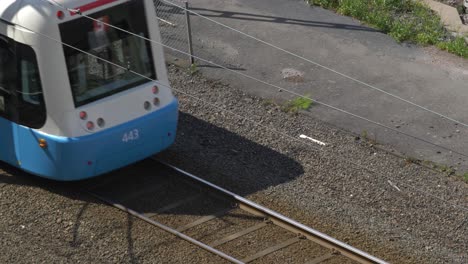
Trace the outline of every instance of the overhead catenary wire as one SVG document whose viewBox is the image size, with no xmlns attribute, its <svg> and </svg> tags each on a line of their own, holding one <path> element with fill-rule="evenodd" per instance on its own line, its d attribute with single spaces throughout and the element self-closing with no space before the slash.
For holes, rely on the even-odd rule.
<svg viewBox="0 0 468 264">
<path fill-rule="evenodd" d="M 370 84 L 355 78 L 351 76 L 341 72 L 305 57 L 298 54 L 285 49 L 244 32 L 240 30 L 234 28 L 210 18 L 202 15 L 192 10 L 191 10 L 167 0 L 159 0 L 173 6 L 177 7 L 185 11 L 202 18 L 235 32 L 275 49 L 310 63 L 321 68 L 329 71 L 360 84 L 365 86 L 368 88 L 378 91 L 401 101 L 445 119 L 461 125 L 468 128 L 468 124 L 435 111 L 404 98 L 389 92 Z"/>
<path fill-rule="evenodd" d="M 55 3 L 48 0 L 41 0 L 50 3 L 52 3 L 57 6 L 70 12 L 78 14 L 86 18 L 128 34 L 167 48 L 179 53 L 189 56 L 191 56 L 199 60 L 233 73 L 255 81 L 276 89 L 311 101 L 347 115 L 349 115 L 367 122 L 406 136 L 444 150 L 455 153 L 464 157 L 468 158 L 468 154 L 434 143 L 430 141 L 396 129 L 384 124 L 359 115 L 340 108 L 298 93 L 275 84 L 273 84 L 255 77 L 229 68 L 223 65 L 215 63 L 211 61 L 178 49 L 140 35 L 113 25 L 84 14 L 78 10 L 66 7 L 62 5 L 56 5 Z"/>
<path fill-rule="evenodd" d="M 200 99 L 183 91 L 173 88 L 163 83 L 159 82 L 155 79 L 153 79 L 145 75 L 132 70 L 127 67 L 118 64 L 100 57 L 69 44 L 63 42 L 55 38 L 39 32 L 36 32 L 24 26 L 18 24 L 14 24 L 41 36 L 49 39 L 82 53 L 92 57 L 96 59 L 109 64 L 113 66 L 127 71 L 138 76 L 146 79 L 150 81 L 156 82 L 160 85 L 178 92 L 194 99 L 207 103 Z M 257 125 L 269 130 L 273 130 L 277 133 L 287 137 L 292 137 L 282 132 L 259 123 L 254 120 L 223 108 L 216 106 L 218 108 L 238 117 L 239 118 L 247 120 Z M 315 151 L 319 151 L 320 149 L 316 147 L 311 145 L 311 146 Z M 0 18 L 0 21 L 5 21 Z"/>
<path fill-rule="evenodd" d="M 237 117 L 248 121 L 269 131 L 275 132 L 300 144 L 309 146 L 315 151 L 321 150 L 307 142 L 302 141 L 278 130 L 261 124 L 252 119 L 245 117 L 218 105 L 204 100 L 180 90 L 158 82 L 158 84 L 172 89 L 193 99 L 215 108 L 233 115 Z M 104 62 L 127 71 L 131 73 L 151 81 L 157 82 L 156 80 L 134 71 L 126 67 L 100 57 L 63 42 L 55 38 L 39 32 L 30 29 L 22 25 L 14 24 L 16 26 L 20 27 L 65 46 Z M 398 182 L 399 184 L 407 187 L 415 191 L 438 200 L 457 209 L 461 209 L 468 212 L 468 208 L 451 202 L 406 183 Z M 366 167 L 343 157 L 339 156 L 337 158 L 340 160 L 353 165 L 358 168 L 362 169 L 373 174 L 380 175 L 387 179 L 395 181 L 395 180 L 372 169 Z M 11 23 L 2 19 L 0 17 L 0 21 Z"/>
<path fill-rule="evenodd" d="M 215 104 L 213 104 L 182 91 L 172 88 L 172 89 L 188 96 L 194 99 L 224 111 L 258 125 L 268 130 L 279 132 L 280 134 L 298 142 L 304 143 L 298 139 L 286 134 L 268 126 L 263 125 L 253 120 L 228 110 Z M 103 23 L 108 26 L 124 32 L 133 36 L 144 39 L 151 42 L 185 54 L 188 54 L 153 40 L 143 37 L 142 36 L 107 23 Z M 449 202 L 439 197 L 419 189 L 411 185 L 403 183 L 399 183 L 418 192 L 423 193 L 429 196 L 439 200 L 443 202 L 451 204 L 452 206 L 461 208 L 468 211 L 468 208 Z M 391 178 L 366 167 L 351 161 L 345 158 L 339 157 L 339 159 L 374 174 L 383 176 L 387 179 L 391 179 Z M 122 69 L 129 70 L 125 67 L 106 60 L 94 55 L 81 50 L 77 48 L 52 38 L 54 40 L 65 45 L 94 57 L 100 60 L 111 64 Z M 130 70 L 131 72 L 145 78 L 149 80 L 157 81 L 136 72 Z M 98 22 L 102 22 L 95 19 L 91 17 L 78 13 L 87 18 Z M 305 144 L 311 147 L 316 151 L 320 149 L 308 143 Z M 78 11 L 61 6 L 60 7 L 72 12 L 76 12 Z M 231 70 L 221 65 L 219 65 L 227 70 Z M 395 131 L 399 133 L 406 134 L 397 130 Z M 456 153 L 458 152 L 448 149 L 451 151 Z M 237 73 L 236 71 L 232 70 L 233 71 Z M 434 144 L 429 142 L 427 143 Z M 439 145 L 433 144 L 437 146 Z"/>
<path fill-rule="evenodd" d="M 73 9 L 65 7 L 64 5 L 60 3 L 55 0 L 47 0 L 50 2 L 54 5 L 57 6 L 59 6 L 70 11 L 75 13 L 79 13 L 81 11 L 78 9 Z M 165 19 L 159 17 L 155 17 L 162 22 L 167 24 L 173 27 L 174 27 L 177 25 Z"/>
</svg>

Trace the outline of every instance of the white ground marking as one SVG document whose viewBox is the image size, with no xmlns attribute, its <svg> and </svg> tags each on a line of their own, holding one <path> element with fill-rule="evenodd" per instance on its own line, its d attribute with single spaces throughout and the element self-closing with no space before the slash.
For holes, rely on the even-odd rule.
<svg viewBox="0 0 468 264">
<path fill-rule="evenodd" d="M 301 138 L 310 140 L 315 143 L 323 146 L 326 146 L 327 144 L 323 142 L 312 138 L 302 134 L 301 133 L 300 138 Z"/>
<path fill-rule="evenodd" d="M 396 190 L 401 192 L 401 189 L 392 182 L 389 180 L 388 181 L 388 182 L 392 187 L 396 189 Z"/>
</svg>

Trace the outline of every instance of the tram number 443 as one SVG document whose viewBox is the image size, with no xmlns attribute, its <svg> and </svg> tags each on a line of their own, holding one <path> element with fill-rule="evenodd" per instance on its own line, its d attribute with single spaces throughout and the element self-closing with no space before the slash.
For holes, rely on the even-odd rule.
<svg viewBox="0 0 468 264">
<path fill-rule="evenodd" d="M 122 142 L 126 142 L 125 143 L 133 141 L 138 140 L 140 136 L 139 130 L 138 129 L 134 129 L 132 130 L 127 132 L 123 134 L 122 138 Z"/>
</svg>

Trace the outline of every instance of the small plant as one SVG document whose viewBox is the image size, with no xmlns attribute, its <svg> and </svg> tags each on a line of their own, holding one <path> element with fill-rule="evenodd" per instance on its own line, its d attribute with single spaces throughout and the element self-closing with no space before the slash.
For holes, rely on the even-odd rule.
<svg viewBox="0 0 468 264">
<path fill-rule="evenodd" d="M 445 172 L 449 175 L 454 175 L 456 172 L 456 170 L 452 167 L 451 167 Z"/>
<path fill-rule="evenodd" d="M 296 113 L 300 111 L 301 110 L 306 110 L 310 108 L 313 102 L 310 98 L 310 95 L 306 95 L 303 97 L 299 97 L 290 101 L 283 107 L 283 111 L 291 113 Z"/>
<path fill-rule="evenodd" d="M 444 172 L 448 170 L 450 168 L 446 165 L 439 165 L 439 170 L 442 172 Z"/>
<path fill-rule="evenodd" d="M 448 42 L 442 42 L 438 44 L 438 47 L 449 52 L 465 58 L 468 58 L 468 46 L 465 41 L 466 40 L 462 37 L 458 37 Z"/>
<path fill-rule="evenodd" d="M 468 172 L 463 173 L 465 174 L 460 174 L 456 169 L 450 166 L 441 164 L 438 164 L 432 161 L 424 160 L 419 160 L 419 164 L 430 168 L 439 172 L 441 172 L 447 175 L 448 176 L 454 176 L 463 180 L 468 183 Z"/>
<path fill-rule="evenodd" d="M 437 169 L 437 165 L 432 161 L 427 160 L 423 160 L 419 163 L 422 165 L 432 169 Z"/>
<path fill-rule="evenodd" d="M 325 8 L 337 8 L 337 7 L 339 4 L 339 0 L 307 0 L 307 1 L 310 5 L 314 5 L 321 6 Z"/>
<path fill-rule="evenodd" d="M 450 167 L 446 172 L 448 176 L 455 175 L 456 171 L 454 168 Z"/>
<path fill-rule="evenodd" d="M 413 157 L 409 156 L 405 158 L 405 160 L 407 164 L 420 164 L 421 162 L 421 161 Z"/>
<path fill-rule="evenodd" d="M 262 106 L 270 106 L 275 105 L 275 102 L 272 100 L 263 100 L 262 104 L 264 105 Z"/>
<path fill-rule="evenodd" d="M 413 25 L 406 23 L 398 21 L 396 21 L 392 26 L 389 35 L 393 37 L 396 41 L 401 42 L 407 40 L 409 40 L 413 35 L 414 34 L 413 29 Z"/>
<path fill-rule="evenodd" d="M 449 176 L 455 174 L 455 169 L 449 166 L 445 165 L 439 165 L 438 167 L 439 171 L 440 171 L 448 175 Z"/>
<path fill-rule="evenodd" d="M 459 14 L 462 15 L 465 13 L 465 9 L 463 5 L 458 5 L 456 8 Z M 468 11 L 467 12 L 468 14 Z"/>
<path fill-rule="evenodd" d="M 369 140 L 369 138 L 367 130 L 363 130 L 361 134 L 361 137 L 366 140 Z"/>
<path fill-rule="evenodd" d="M 192 75 L 196 74 L 199 70 L 199 69 L 195 63 L 193 64 L 191 64 L 189 70 L 191 75 Z"/>
<path fill-rule="evenodd" d="M 463 175 L 463 177 L 464 181 L 468 182 L 468 172 L 465 172 Z"/>
<path fill-rule="evenodd" d="M 367 130 L 363 130 L 361 133 L 361 138 L 367 142 L 372 147 L 373 145 L 377 145 L 377 137 L 375 134 L 373 139 L 372 137 L 371 139 L 371 134 L 370 136 Z"/>
</svg>

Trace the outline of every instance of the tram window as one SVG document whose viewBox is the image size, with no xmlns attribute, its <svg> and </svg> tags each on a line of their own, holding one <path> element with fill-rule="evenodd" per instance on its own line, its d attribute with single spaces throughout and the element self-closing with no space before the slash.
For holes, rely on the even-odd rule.
<svg viewBox="0 0 468 264">
<path fill-rule="evenodd" d="M 77 107 L 134 87 L 156 78 L 155 69 L 153 63 L 150 43 L 144 40 L 106 25 L 108 23 L 148 38 L 149 37 L 145 14 L 143 1 L 129 1 L 105 10 L 91 14 L 97 20 L 91 20 L 84 18 L 80 18 L 60 24 L 61 37 L 63 42 L 93 55 L 93 57 L 67 46 L 63 46 L 74 102 Z M 141 75 L 136 75 L 126 69 L 133 70 Z M 102 60 L 111 61 L 109 63 Z M 111 64 L 119 65 L 119 67 Z"/>
<path fill-rule="evenodd" d="M 36 56 L 33 49 L 25 44 L 17 43 L 6 37 L 0 36 L 0 116 L 23 125 L 34 128 L 39 128 L 44 125 L 46 117 L 46 112 L 43 97 Z"/>
<path fill-rule="evenodd" d="M 32 104 L 36 105 L 40 104 L 39 98 L 42 93 L 40 88 L 41 88 L 37 78 L 37 68 L 31 62 L 22 60 L 21 63 L 21 73 L 22 89 L 21 96 L 24 101 Z"/>
<path fill-rule="evenodd" d="M 44 125 L 46 118 L 46 111 L 43 96 L 37 61 L 34 51 L 31 47 L 19 43 L 17 44 L 18 58 L 18 79 L 19 79 L 17 87 L 20 88 L 16 91 L 17 97 L 17 109 L 19 117 L 19 123 L 26 126 L 34 128 L 39 128 Z"/>
<path fill-rule="evenodd" d="M 14 83 L 16 78 L 15 67 L 15 57 L 11 43 L 6 39 L 0 36 L 0 115 L 7 118 L 11 118 L 12 114 L 11 97 L 12 92 L 11 92 L 14 87 Z"/>
</svg>

